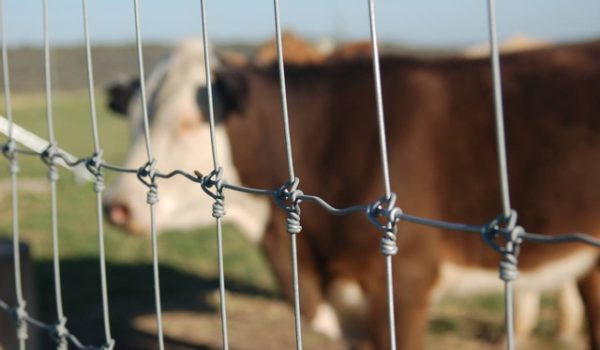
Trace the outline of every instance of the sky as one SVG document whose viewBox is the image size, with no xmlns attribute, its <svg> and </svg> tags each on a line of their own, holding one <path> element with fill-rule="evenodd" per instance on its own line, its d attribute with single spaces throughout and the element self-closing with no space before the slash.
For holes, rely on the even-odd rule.
<svg viewBox="0 0 600 350">
<path fill-rule="evenodd" d="M 478 44 L 487 41 L 487 0 L 375 0 L 378 35 L 381 41 L 428 47 L 454 47 Z M 499 38 L 504 39 L 517 35 L 526 35 L 555 42 L 574 41 L 600 37 L 600 0 L 501 0 L 496 3 Z M 346 41 L 367 38 L 369 34 L 368 0 L 280 0 L 282 28 L 293 30 L 310 39 L 329 38 Z M 273 0 L 206 0 L 210 40 L 220 42 L 256 42 L 272 37 L 274 29 Z M 145 42 L 174 43 L 181 38 L 201 34 L 200 0 L 140 0 L 142 37 Z M 133 0 L 88 0 L 92 43 L 127 43 L 134 40 Z M 5 8 L 7 42 L 12 46 L 40 45 L 42 38 L 42 0 L 4 0 Z M 80 0 L 49 0 L 49 33 L 53 45 L 74 45 L 82 42 L 82 5 Z"/>
</svg>

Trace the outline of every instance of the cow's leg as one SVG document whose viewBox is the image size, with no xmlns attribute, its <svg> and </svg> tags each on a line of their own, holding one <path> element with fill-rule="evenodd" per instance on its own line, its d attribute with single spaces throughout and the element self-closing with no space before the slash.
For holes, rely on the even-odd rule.
<svg viewBox="0 0 600 350">
<path fill-rule="evenodd" d="M 529 339 L 537 323 L 540 309 L 540 305 L 541 293 L 536 290 L 522 290 L 522 289 L 515 292 L 515 306 L 514 310 L 515 314 L 514 316 L 515 326 L 515 337 L 517 344 L 524 345 Z"/>
<path fill-rule="evenodd" d="M 559 291 L 558 298 L 559 317 L 558 332 L 558 338 L 565 343 L 571 343 L 577 340 L 577 336 L 581 329 L 584 316 L 584 308 L 575 281 L 570 281 L 564 284 Z"/>
<path fill-rule="evenodd" d="M 363 290 L 357 279 L 345 278 L 335 278 L 329 285 L 327 292 L 327 297 L 336 312 L 345 340 L 354 345 L 365 340 L 368 336 L 367 332 L 367 316 L 369 312 L 369 303 Z"/>
<path fill-rule="evenodd" d="M 583 301 L 586 312 L 590 344 L 590 349 L 595 350 L 600 350 L 600 261 L 598 261 L 595 267 L 579 281 L 579 288 Z"/>
<path fill-rule="evenodd" d="M 304 319 L 316 330 L 332 338 L 339 338 L 341 331 L 334 310 L 324 302 L 321 282 L 313 253 L 303 237 L 303 232 L 297 234 L 298 262 L 300 288 L 301 312 Z M 293 298 L 290 235 L 286 232 L 285 217 L 274 215 L 268 224 L 262 244 L 278 283 L 281 292 L 286 301 L 292 302 Z"/>
<path fill-rule="evenodd" d="M 427 249 L 436 245 L 428 241 L 430 237 L 423 235 L 421 240 L 408 238 L 408 242 L 399 244 L 399 253 L 393 259 L 394 276 L 395 320 L 396 342 L 398 350 L 414 350 L 423 349 L 427 325 L 430 296 L 438 274 L 438 255 L 433 249 Z M 372 310 L 370 316 L 370 330 L 374 336 L 375 349 L 390 349 L 390 344 L 388 316 L 384 258 L 381 257 L 380 273 L 376 274 L 379 280 L 370 282 L 377 284 L 371 299 Z"/>
<path fill-rule="evenodd" d="M 557 300 L 558 314 L 558 329 L 557 336 L 560 341 L 566 344 L 570 344 L 577 341 L 577 337 L 582 325 L 583 315 L 584 310 L 575 281 L 568 281 L 558 291 Z M 540 291 L 526 290 L 519 290 L 515 292 L 515 306 L 514 310 L 515 314 L 515 335 L 516 341 L 521 347 L 526 346 L 527 341 L 531 338 L 534 329 L 539 318 L 541 295 Z"/>
</svg>

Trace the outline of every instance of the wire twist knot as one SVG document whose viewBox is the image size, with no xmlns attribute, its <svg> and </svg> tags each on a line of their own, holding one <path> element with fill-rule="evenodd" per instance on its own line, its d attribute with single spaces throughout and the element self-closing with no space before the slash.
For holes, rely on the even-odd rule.
<svg viewBox="0 0 600 350">
<path fill-rule="evenodd" d="M 148 187 L 147 198 L 147 202 L 149 205 L 153 205 L 159 202 L 157 187 L 158 187 L 155 181 L 156 177 L 156 173 L 155 166 L 156 160 L 152 159 L 146 163 L 143 167 L 140 167 L 137 171 L 137 176 L 140 181 Z"/>
<path fill-rule="evenodd" d="M 224 201 L 223 198 L 216 198 L 213 204 L 212 209 L 212 215 L 213 217 L 218 219 L 224 217 L 226 213 L 224 205 Z"/>
<path fill-rule="evenodd" d="M 508 282 L 516 280 L 519 276 L 518 263 L 518 256 L 525 231 L 522 226 L 517 225 L 518 214 L 515 210 L 511 210 L 509 216 L 500 215 L 482 228 L 481 235 L 485 242 L 496 251 L 502 255 L 502 259 L 499 265 L 499 276 L 503 281 Z M 506 241 L 504 246 L 499 245 L 496 238 L 503 237 Z"/>
<path fill-rule="evenodd" d="M 49 166 L 48 171 L 48 178 L 51 182 L 55 182 L 59 180 L 59 174 L 56 165 L 53 164 Z"/>
<path fill-rule="evenodd" d="M 92 157 L 91 157 L 86 161 L 85 165 L 87 169 L 91 174 L 95 176 L 94 189 L 95 193 L 100 193 L 104 191 L 105 187 L 104 180 L 102 172 L 102 165 L 103 161 L 101 157 L 103 152 L 102 150 L 94 153 Z"/>
<path fill-rule="evenodd" d="M 288 212 L 288 216 L 286 221 L 287 223 L 287 229 L 288 233 L 293 234 L 301 233 L 302 227 L 300 223 L 300 210 L 298 207 L 298 211 L 294 211 Z"/>
<path fill-rule="evenodd" d="M 55 182 L 59 180 L 59 175 L 58 170 L 56 166 L 55 159 L 58 155 L 58 151 L 57 150 L 56 145 L 51 143 L 40 155 L 42 160 L 48 167 L 48 178 L 51 182 Z"/>
<path fill-rule="evenodd" d="M 12 157 L 11 159 L 10 157 L 9 168 L 9 172 L 11 175 L 16 174 L 18 174 L 20 170 L 19 164 L 16 157 Z"/>
<path fill-rule="evenodd" d="M 518 259 L 516 255 L 512 254 L 504 254 L 502 261 L 500 262 L 499 271 L 499 276 L 503 281 L 507 282 L 516 280 L 519 276 L 518 263 Z"/>
<path fill-rule="evenodd" d="M 85 165 L 87 169 L 92 175 L 97 176 L 101 174 L 101 170 L 103 162 L 102 156 L 103 152 L 101 149 L 100 151 L 96 152 L 90 157 L 86 160 Z"/>
<path fill-rule="evenodd" d="M 16 156 L 16 143 L 14 139 L 10 139 L 2 148 L 2 152 L 6 158 L 8 158 L 10 162 L 9 163 L 9 172 L 11 175 L 16 174 L 20 171 L 19 165 Z"/>
<path fill-rule="evenodd" d="M 204 192 L 214 199 L 212 210 L 212 216 L 215 218 L 222 218 L 226 213 L 224 205 L 223 184 L 223 168 L 219 166 L 215 169 L 211 171 L 209 175 L 204 176 L 199 172 L 195 170 L 195 175 L 201 180 L 199 181 Z M 214 186 L 214 190 L 212 189 Z"/>
<path fill-rule="evenodd" d="M 15 157 L 15 156 L 17 152 L 16 141 L 13 139 L 9 139 L 6 143 L 2 145 L 2 152 L 5 157 L 10 159 L 11 158 Z"/>
<path fill-rule="evenodd" d="M 515 226 L 514 224 L 509 229 L 506 245 L 503 249 L 503 257 L 499 267 L 500 277 L 503 281 L 507 282 L 516 280 L 519 276 L 518 263 L 518 256 L 522 240 L 522 236 L 526 231 L 520 226 Z"/>
<path fill-rule="evenodd" d="M 208 175 L 204 176 L 199 172 L 197 171 L 194 172 L 196 176 L 201 180 L 199 181 L 204 192 L 214 199 L 224 198 L 222 193 L 224 185 L 223 184 L 223 167 L 218 167 L 211 171 Z M 212 189 L 214 186 L 214 190 Z"/>
<path fill-rule="evenodd" d="M 16 143 L 14 139 L 9 139 L 2 147 L 2 151 L 3 155 L 7 158 L 11 158 L 15 156 L 16 150 Z"/>
<path fill-rule="evenodd" d="M 68 339 L 69 333 L 66 327 L 67 318 L 62 317 L 54 327 L 52 336 L 57 344 L 57 350 L 68 350 Z"/>
<path fill-rule="evenodd" d="M 499 215 L 490 222 L 483 226 L 480 233 L 485 243 L 502 255 L 510 253 L 517 255 L 521 243 L 523 235 L 525 232 L 524 228 L 516 224 L 518 216 L 517 212 L 515 210 L 511 210 L 509 216 Z M 504 247 L 497 243 L 497 237 L 502 237 L 507 241 Z"/>
<path fill-rule="evenodd" d="M 58 155 L 58 153 L 56 145 L 52 143 L 49 143 L 45 150 L 40 153 L 40 157 L 43 162 L 48 166 L 54 165 L 54 160 Z"/>
<path fill-rule="evenodd" d="M 153 205 L 159 202 L 158 193 L 156 185 L 150 185 L 147 194 L 147 204 L 152 205 Z"/>
<path fill-rule="evenodd" d="M 386 232 L 383 237 L 382 237 L 380 246 L 381 252 L 384 256 L 393 256 L 397 254 L 398 252 L 397 241 L 396 243 L 397 238 L 396 234 L 389 234 Z"/>
<path fill-rule="evenodd" d="M 94 190 L 96 193 L 100 193 L 104 191 L 106 187 L 105 186 L 104 179 L 102 175 L 100 174 L 95 176 L 97 177 L 96 178 L 94 184 Z"/>
<path fill-rule="evenodd" d="M 115 346 L 115 341 L 114 339 L 110 339 L 106 344 L 102 346 L 102 349 L 105 350 L 113 350 Z"/>
<path fill-rule="evenodd" d="M 156 175 L 155 166 L 156 161 L 157 160 L 153 159 L 145 163 L 143 167 L 138 168 L 137 173 L 136 173 L 139 180 L 144 184 L 149 187 L 154 183 Z"/>
<path fill-rule="evenodd" d="M 288 216 L 286 221 L 288 234 L 297 234 L 301 232 L 302 228 L 300 221 L 300 216 L 301 212 L 300 203 L 302 202 L 301 197 L 304 193 L 298 189 L 299 183 L 299 178 L 295 177 L 294 179 L 287 182 L 278 189 L 275 199 L 278 205 L 288 213 Z"/>
<path fill-rule="evenodd" d="M 20 340 L 24 340 L 28 339 L 28 327 L 27 320 L 28 314 L 25 308 L 27 303 L 23 301 L 23 302 L 18 305 L 13 311 L 13 317 L 16 319 L 17 337 Z"/>
<path fill-rule="evenodd" d="M 395 207 L 396 197 L 396 193 L 391 193 L 390 197 L 381 197 L 370 205 L 367 210 L 367 213 L 369 221 L 374 224 L 377 229 L 383 233 L 380 245 L 381 253 L 385 256 L 392 256 L 398 254 L 397 239 L 397 224 L 402 214 L 402 209 Z M 385 222 L 381 222 L 380 218 L 385 219 Z"/>
</svg>

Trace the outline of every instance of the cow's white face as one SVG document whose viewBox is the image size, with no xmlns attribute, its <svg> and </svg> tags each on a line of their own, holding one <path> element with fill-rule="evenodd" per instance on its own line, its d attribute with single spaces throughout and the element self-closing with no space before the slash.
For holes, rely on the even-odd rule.
<svg viewBox="0 0 600 350">
<path fill-rule="evenodd" d="M 209 127 L 199 105 L 198 91 L 206 85 L 202 40 L 188 39 L 179 44 L 170 56 L 158 65 L 147 80 L 146 91 L 150 128 L 151 145 L 157 168 L 162 174 L 178 169 L 192 173 L 195 169 L 206 175 L 213 169 Z M 214 200 L 203 192 L 200 185 L 179 176 L 166 180 L 157 179 L 159 201 L 156 205 L 157 229 L 191 229 L 214 224 L 211 207 Z M 106 192 L 104 203 L 105 210 L 110 221 L 132 233 L 149 233 L 150 214 L 146 199 L 147 188 L 141 184 L 134 174 L 121 174 Z M 253 241 L 259 241 L 269 215 L 268 202 L 264 199 L 233 192 L 226 192 L 226 220 L 232 221 Z M 138 168 L 146 164 L 147 158 L 143 132 L 141 98 L 137 91 L 128 103 L 127 112 L 130 121 L 132 142 L 124 166 L 130 168 Z M 216 135 L 220 163 L 224 170 L 224 178 L 228 183 L 239 183 L 237 172 L 232 160 L 228 136 L 223 126 L 217 124 Z"/>
</svg>

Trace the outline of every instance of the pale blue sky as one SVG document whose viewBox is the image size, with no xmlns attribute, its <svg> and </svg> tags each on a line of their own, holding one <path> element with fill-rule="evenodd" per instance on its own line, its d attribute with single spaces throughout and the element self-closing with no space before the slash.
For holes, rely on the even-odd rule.
<svg viewBox="0 0 600 350">
<path fill-rule="evenodd" d="M 486 0 L 376 0 L 379 36 L 382 41 L 407 43 L 422 46 L 459 46 L 483 42 L 487 39 Z M 600 0 L 499 0 L 497 6 L 500 38 L 521 34 L 525 34 L 554 41 L 569 41 L 600 37 Z M 351 40 L 368 37 L 367 0 L 281 0 L 282 26 L 310 38 L 329 37 Z M 210 39 L 222 41 L 250 41 L 263 40 L 273 35 L 273 2 L 269 0 L 207 0 Z M 141 0 L 142 27 L 144 41 L 173 42 L 182 37 L 200 34 L 200 20 L 199 1 L 185 0 Z M 134 38 L 133 5 L 132 0 L 89 0 L 92 42 L 130 42 Z M 5 0 L 8 40 L 11 45 L 23 45 L 38 44 L 42 37 L 42 0 Z M 53 44 L 72 44 L 80 42 L 82 37 L 81 0 L 49 0 L 50 12 L 50 37 Z"/>
</svg>

